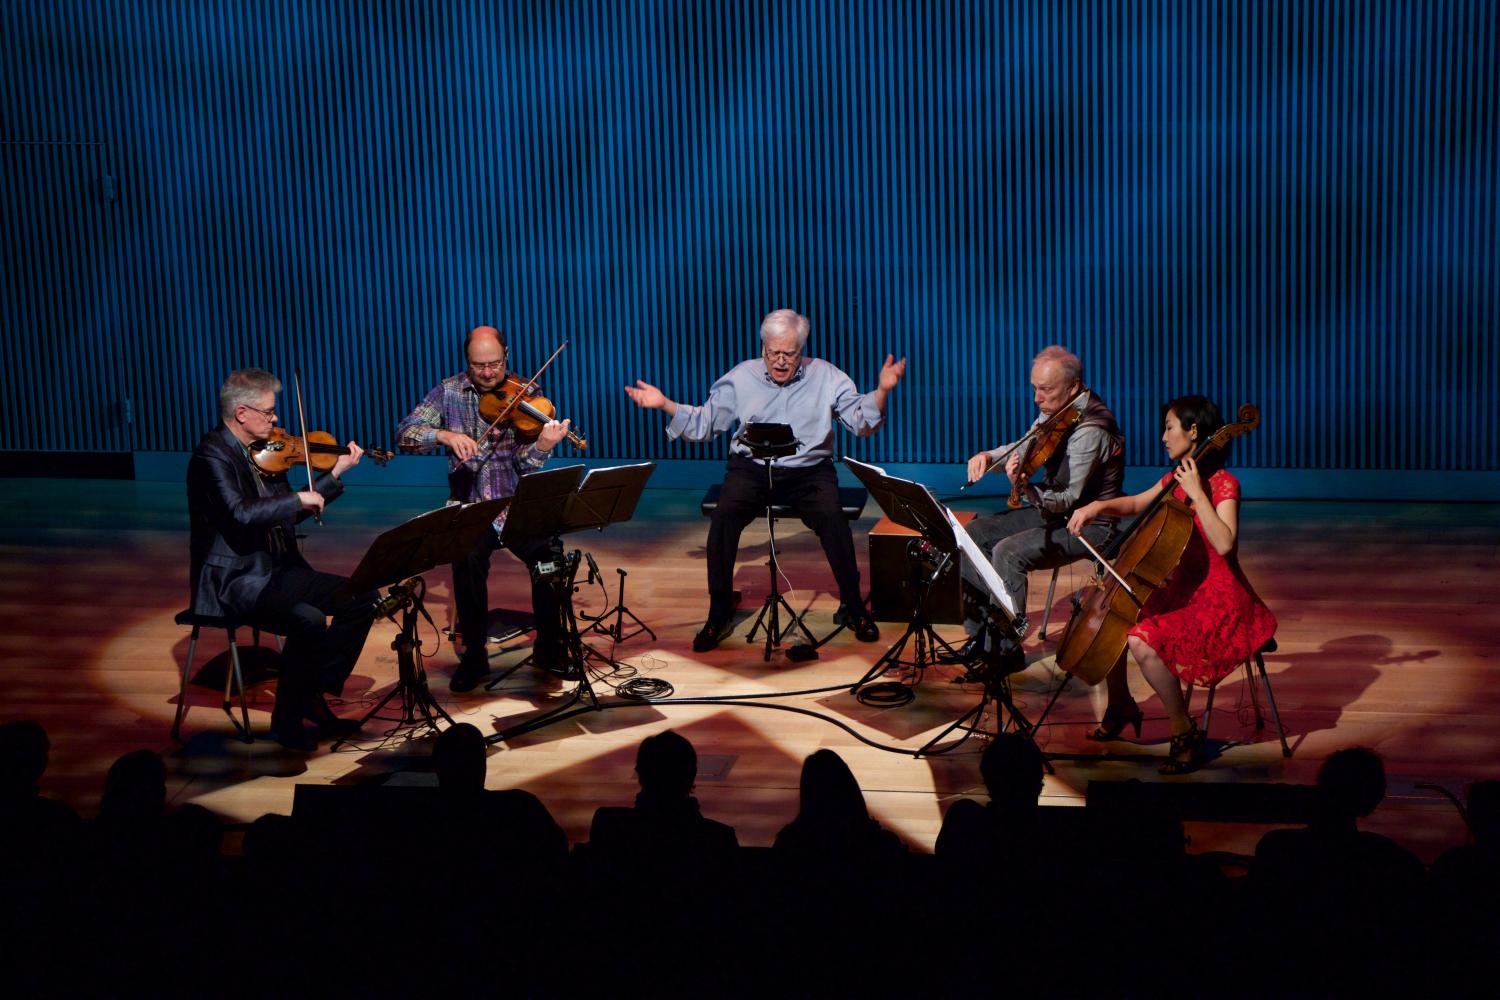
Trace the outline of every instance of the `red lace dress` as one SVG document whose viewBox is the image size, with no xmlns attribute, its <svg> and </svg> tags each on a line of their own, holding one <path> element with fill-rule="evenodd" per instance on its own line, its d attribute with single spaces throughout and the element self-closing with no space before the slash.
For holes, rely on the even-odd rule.
<svg viewBox="0 0 1500 1000">
<path fill-rule="evenodd" d="M 1145 603 L 1139 623 L 1128 632 L 1144 640 L 1182 681 L 1206 685 L 1225 678 L 1275 634 L 1276 620 L 1245 577 L 1236 559 L 1222 557 L 1206 540 L 1195 513 L 1195 530 L 1176 569 Z M 1221 469 L 1210 477 L 1206 487 L 1215 508 L 1225 499 L 1239 499 L 1240 489 L 1237 478 Z M 1172 492 L 1179 501 L 1190 503 L 1180 484 Z M 1174 483 L 1170 472 L 1162 480 L 1163 487 Z"/>
</svg>

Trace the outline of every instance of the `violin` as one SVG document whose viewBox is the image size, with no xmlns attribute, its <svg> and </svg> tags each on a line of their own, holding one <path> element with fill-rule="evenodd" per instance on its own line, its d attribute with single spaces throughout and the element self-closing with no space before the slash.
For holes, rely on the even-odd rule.
<svg viewBox="0 0 1500 1000">
<path fill-rule="evenodd" d="M 1154 590 L 1162 585 L 1178 564 L 1195 527 L 1192 507 L 1176 499 L 1171 488 L 1165 486 L 1127 531 L 1108 548 L 1107 558 L 1096 553 L 1109 578 L 1085 588 L 1085 596 L 1075 598 L 1074 612 L 1059 641 L 1056 660 L 1057 667 L 1094 685 L 1103 680 L 1124 655 L 1127 632 L 1137 624 L 1142 608 Z M 1225 447 L 1231 439 L 1253 430 L 1259 423 L 1259 408 L 1247 403 L 1238 408 L 1238 422 L 1224 425 L 1193 451 L 1194 460 Z"/>
<path fill-rule="evenodd" d="M 320 471 L 331 470 L 340 457 L 350 453 L 348 448 L 340 445 L 331 433 L 324 431 L 307 432 L 305 449 L 303 436 L 292 434 L 280 427 L 273 427 L 265 438 L 254 441 L 249 445 L 250 455 L 256 466 L 264 473 L 271 475 L 285 474 L 290 468 L 308 464 Z M 393 456 L 392 452 L 372 449 L 364 451 L 364 455 L 380 465 L 386 464 Z M 310 464 L 307 456 L 310 451 Z"/>
<path fill-rule="evenodd" d="M 551 401 L 541 395 L 533 380 L 529 381 L 514 372 L 507 372 L 506 377 L 494 388 L 479 395 L 479 411 L 482 418 L 493 427 L 508 423 L 513 428 L 517 437 L 524 441 L 535 441 L 546 423 L 555 419 L 556 407 Z M 587 450 L 588 445 L 586 440 L 570 430 L 566 433 L 567 440 L 580 450 Z"/>
</svg>

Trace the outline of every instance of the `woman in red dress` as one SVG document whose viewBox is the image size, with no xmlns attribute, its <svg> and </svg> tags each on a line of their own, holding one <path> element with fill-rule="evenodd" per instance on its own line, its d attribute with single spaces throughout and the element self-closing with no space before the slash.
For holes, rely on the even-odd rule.
<svg viewBox="0 0 1500 1000">
<path fill-rule="evenodd" d="M 1201 396 L 1187 396 L 1172 401 L 1163 409 L 1163 442 L 1170 458 L 1180 464 L 1154 487 L 1137 495 L 1093 502 L 1074 512 L 1068 527 L 1077 536 L 1089 522 L 1104 515 L 1131 516 L 1142 513 L 1161 490 L 1170 486 L 1175 497 L 1193 507 L 1195 529 L 1174 572 L 1148 599 L 1126 641 L 1131 654 L 1167 711 L 1171 726 L 1170 761 L 1160 769 L 1163 774 L 1184 774 L 1202 765 L 1205 738 L 1188 714 L 1182 684 L 1214 684 L 1229 674 L 1274 636 L 1277 621 L 1243 575 L 1236 557 L 1239 496 L 1239 481 L 1223 468 L 1224 450 L 1210 451 L 1199 464 L 1191 456 L 1198 443 L 1213 435 L 1224 423 L 1214 403 Z M 1090 740 L 1115 740 L 1128 724 L 1139 736 L 1142 713 L 1130 695 L 1124 669 L 1114 669 L 1107 676 L 1109 700 L 1102 724 L 1088 736 Z"/>
</svg>

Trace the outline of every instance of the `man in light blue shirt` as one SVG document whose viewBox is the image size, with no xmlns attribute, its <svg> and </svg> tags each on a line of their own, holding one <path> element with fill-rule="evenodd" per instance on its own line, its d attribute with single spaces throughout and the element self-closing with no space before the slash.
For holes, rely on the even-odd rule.
<svg viewBox="0 0 1500 1000">
<path fill-rule="evenodd" d="M 840 506 L 833 457 L 834 419 L 861 436 L 873 434 L 882 425 L 887 398 L 904 375 L 907 360 L 886 356 L 876 390 L 861 395 L 848 375 L 828 362 L 803 356 L 811 321 L 792 309 L 769 312 L 761 324 L 762 356 L 737 365 L 714 383 L 702 407 L 672 402 L 658 388 L 640 380 L 624 391 L 641 408 L 663 410 L 670 418 L 668 437 L 703 442 L 739 424 L 778 423 L 790 425 L 799 446 L 794 454 L 773 461 L 772 494 L 769 498 L 766 473 L 737 436 L 731 446 L 721 498 L 712 517 L 707 546 L 710 605 L 705 625 L 694 638 L 693 650 L 706 653 L 728 635 L 733 607 L 732 577 L 739 539 L 745 526 L 765 510 L 769 501 L 787 505 L 818 535 L 838 585 L 841 603 L 836 619 L 849 625 L 861 641 L 876 641 L 879 632 L 864 609 L 852 535 Z"/>
</svg>

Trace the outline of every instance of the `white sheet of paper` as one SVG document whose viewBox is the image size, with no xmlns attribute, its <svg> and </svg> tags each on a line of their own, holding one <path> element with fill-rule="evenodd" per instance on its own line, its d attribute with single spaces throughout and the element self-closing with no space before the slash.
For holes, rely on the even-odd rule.
<svg viewBox="0 0 1500 1000">
<path fill-rule="evenodd" d="M 1008 611 L 1012 617 L 1019 617 L 1016 600 L 1009 593 L 990 561 L 957 520 L 952 511 L 944 507 L 945 516 L 953 530 L 955 539 L 963 556 L 967 559 L 993 599 Z"/>
</svg>

